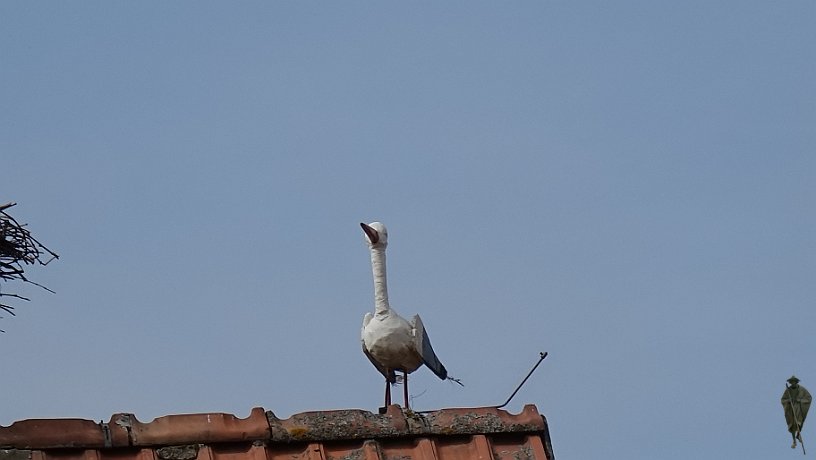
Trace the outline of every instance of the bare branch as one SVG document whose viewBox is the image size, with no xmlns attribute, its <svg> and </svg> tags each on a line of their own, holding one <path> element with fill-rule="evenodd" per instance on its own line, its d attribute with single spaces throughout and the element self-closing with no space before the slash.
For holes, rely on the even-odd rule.
<svg viewBox="0 0 816 460">
<path fill-rule="evenodd" d="M 17 280 L 32 284 L 53 293 L 49 288 L 28 279 L 25 275 L 25 266 L 34 264 L 45 265 L 54 260 L 59 258 L 58 254 L 50 250 L 31 235 L 25 224 L 21 224 L 5 211 L 17 204 L 13 202 L 0 205 L 0 280 L 5 281 Z M 11 297 L 29 301 L 26 297 L 11 293 L 0 292 L 0 297 Z M 14 315 L 12 306 L 0 303 L 0 309 Z"/>
</svg>

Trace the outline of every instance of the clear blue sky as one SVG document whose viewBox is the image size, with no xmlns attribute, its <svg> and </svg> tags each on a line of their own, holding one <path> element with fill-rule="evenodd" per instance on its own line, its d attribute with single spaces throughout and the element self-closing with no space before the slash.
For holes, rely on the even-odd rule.
<svg viewBox="0 0 816 460">
<path fill-rule="evenodd" d="M 403 314 L 421 313 L 441 360 L 466 388 L 439 381 L 425 369 L 412 375 L 416 409 L 500 404 L 544 350 L 551 354 L 509 408 L 533 402 L 548 418 L 558 459 L 769 459 L 792 455 L 779 398 L 791 373 L 816 391 L 816 212 L 816 3 L 808 1 L 648 1 L 605 2 L 2 2 L 0 11 L 0 202 L 17 201 L 13 214 L 62 257 L 55 265 L 30 269 L 30 276 L 57 293 L 4 283 L 33 299 L 18 305 L 18 317 L 1 319 L 2 425 L 26 418 L 75 417 L 106 421 L 115 412 L 134 412 L 141 421 L 176 412 L 228 412 L 244 417 L 257 405 L 284 417 L 306 410 L 379 407 L 383 380 L 360 351 L 359 333 L 363 315 L 373 307 L 369 258 L 358 223 L 380 220 L 388 224 L 390 301 Z M 815 420 L 803 435 L 816 446 Z"/>
</svg>

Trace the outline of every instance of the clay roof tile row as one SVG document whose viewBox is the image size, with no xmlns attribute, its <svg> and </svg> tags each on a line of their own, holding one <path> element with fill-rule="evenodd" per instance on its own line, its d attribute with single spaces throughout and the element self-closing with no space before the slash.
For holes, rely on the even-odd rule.
<svg viewBox="0 0 816 460">
<path fill-rule="evenodd" d="M 132 414 L 114 414 L 108 423 L 79 419 L 35 419 L 19 421 L 7 427 L 0 426 L 0 460 L 273 460 L 279 458 L 358 459 L 413 458 L 422 459 L 497 458 L 553 459 L 546 420 L 533 405 L 526 405 L 521 413 L 515 415 L 492 407 L 448 409 L 424 413 L 405 411 L 393 404 L 382 415 L 360 410 L 344 410 L 303 412 L 282 420 L 262 408 L 254 408 L 246 419 L 220 413 L 168 415 L 143 424 Z"/>
</svg>

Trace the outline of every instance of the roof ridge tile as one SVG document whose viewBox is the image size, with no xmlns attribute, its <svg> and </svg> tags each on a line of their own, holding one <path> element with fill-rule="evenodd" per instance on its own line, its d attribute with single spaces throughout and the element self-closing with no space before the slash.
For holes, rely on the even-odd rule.
<svg viewBox="0 0 816 460">
<path fill-rule="evenodd" d="M 514 415 L 495 407 L 444 409 L 421 413 L 403 409 L 397 405 L 390 405 L 382 415 L 359 409 L 303 412 L 286 419 L 278 419 L 271 410 L 266 413 L 269 423 L 273 442 L 317 441 L 404 437 L 423 435 L 461 435 L 540 431 L 546 429 L 546 423 L 534 405 L 526 405 L 520 414 Z"/>
<path fill-rule="evenodd" d="M 220 413 L 178 414 L 159 417 L 149 422 L 140 422 L 133 414 L 123 413 L 113 414 L 109 423 L 98 423 L 83 419 L 34 419 L 18 421 L 7 427 L 0 426 L 0 448 L 33 449 L 139 447 L 240 442 L 251 441 L 282 443 L 418 437 L 423 436 L 448 436 L 501 433 L 541 432 L 547 430 L 546 422 L 534 405 L 526 405 L 518 415 L 493 407 L 469 408 L 451 408 L 419 413 L 403 409 L 397 405 L 391 405 L 383 415 L 360 409 L 300 412 L 283 420 L 260 407 L 253 408 L 247 418 L 239 418 L 232 414 Z"/>
<path fill-rule="evenodd" d="M 111 419 L 110 427 L 116 425 L 120 431 L 124 429 L 128 432 L 129 446 L 146 446 L 201 443 L 233 442 L 251 440 L 269 440 L 269 428 L 263 408 L 257 407 L 252 409 L 249 416 L 243 419 L 239 418 L 232 414 L 218 413 L 180 414 L 163 416 L 146 423 L 139 422 L 133 414 L 114 414 Z M 128 415 L 130 419 L 129 424 L 122 423 L 122 415 Z"/>
<path fill-rule="evenodd" d="M 91 420 L 72 418 L 74 419 L 29 419 L 15 422 L 7 427 L 0 426 L 0 447 L 6 448 L 31 449 L 45 447 L 105 447 L 105 439 L 99 425 Z"/>
</svg>

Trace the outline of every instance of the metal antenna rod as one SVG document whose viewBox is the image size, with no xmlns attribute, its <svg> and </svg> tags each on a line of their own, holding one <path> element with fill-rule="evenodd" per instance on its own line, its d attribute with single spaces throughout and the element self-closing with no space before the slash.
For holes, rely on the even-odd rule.
<svg viewBox="0 0 816 460">
<path fill-rule="evenodd" d="M 502 408 L 508 404 L 526 382 L 540 364 L 547 356 L 549 352 L 540 352 L 540 357 L 538 361 L 509 397 L 504 403 L 498 406 L 494 407 L 498 409 Z"/>
</svg>

